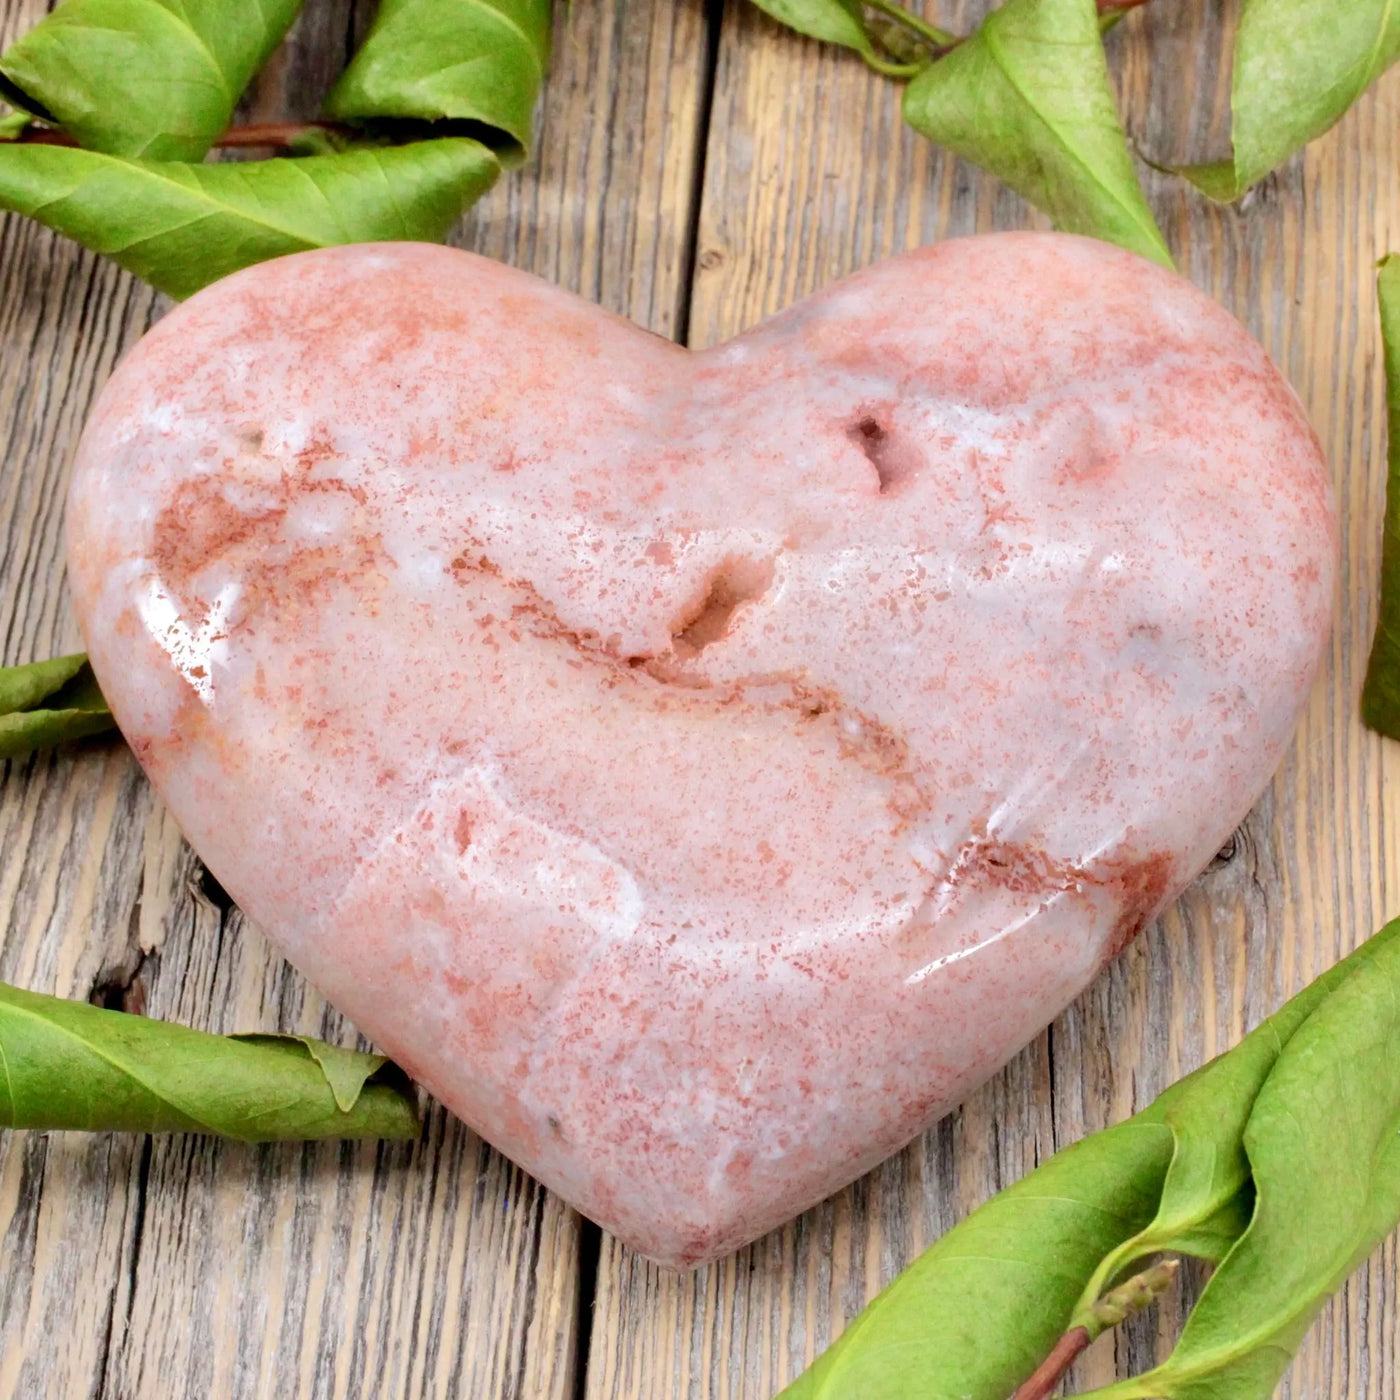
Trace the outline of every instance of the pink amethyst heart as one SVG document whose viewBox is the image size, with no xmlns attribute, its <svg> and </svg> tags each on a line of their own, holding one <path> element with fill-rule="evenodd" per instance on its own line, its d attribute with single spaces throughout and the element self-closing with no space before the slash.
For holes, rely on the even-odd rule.
<svg viewBox="0 0 1400 1400">
<path fill-rule="evenodd" d="M 1239 324 L 1188 283 L 1117 249 L 1069 236 L 1013 234 L 955 240 L 872 267 L 723 346 L 694 355 L 519 271 L 439 246 L 379 245 L 300 254 L 231 276 L 171 313 L 130 355 L 104 391 L 79 448 L 69 510 L 70 564 L 79 613 L 101 685 L 148 774 L 219 881 L 326 995 L 469 1124 L 586 1213 L 656 1260 L 681 1268 L 737 1248 L 863 1172 L 941 1116 L 1055 1016 L 1208 860 L 1259 794 L 1282 755 L 1328 632 L 1336 543 L 1324 463 L 1294 395 Z"/>
</svg>

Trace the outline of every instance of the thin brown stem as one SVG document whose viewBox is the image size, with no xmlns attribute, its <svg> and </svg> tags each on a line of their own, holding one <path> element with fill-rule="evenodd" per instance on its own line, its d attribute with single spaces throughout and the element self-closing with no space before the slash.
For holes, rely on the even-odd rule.
<svg viewBox="0 0 1400 1400">
<path fill-rule="evenodd" d="M 263 123 L 231 128 L 222 133 L 212 144 L 220 148 L 255 148 L 286 149 L 292 147 L 301 138 L 316 133 L 351 136 L 350 129 L 334 123 L 320 122 L 288 122 L 284 123 Z M 18 143 L 73 147 L 78 144 L 70 135 L 56 128 L 31 124 L 15 138 Z"/>
<path fill-rule="evenodd" d="M 350 128 L 334 123 L 312 122 L 264 123 L 230 128 L 214 141 L 214 145 L 223 148 L 256 147 L 287 148 L 306 135 L 318 133 L 348 137 L 352 135 Z"/>
<path fill-rule="evenodd" d="M 1146 4 L 1149 0 L 1097 0 L 1097 8 L 1100 15 L 1110 15 L 1122 13 Z"/>
<path fill-rule="evenodd" d="M 31 124 L 21 130 L 17 136 L 12 139 L 19 144 L 33 144 L 63 146 L 73 146 L 77 143 L 65 133 L 54 129 Z"/>
<path fill-rule="evenodd" d="M 1048 1400 L 1058 1384 L 1081 1353 L 1089 1346 L 1091 1339 L 1088 1329 L 1080 1325 L 1064 1333 L 1046 1358 L 1036 1370 L 1016 1391 L 1011 1400 Z"/>
</svg>

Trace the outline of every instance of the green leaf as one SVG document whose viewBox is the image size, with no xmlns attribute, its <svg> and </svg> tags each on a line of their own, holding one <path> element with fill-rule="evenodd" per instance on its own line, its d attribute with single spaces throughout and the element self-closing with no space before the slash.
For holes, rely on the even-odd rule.
<svg viewBox="0 0 1400 1400">
<path fill-rule="evenodd" d="M 1158 167 L 1168 173 L 1180 175 L 1192 183 L 1201 193 L 1214 202 L 1224 204 L 1232 203 L 1242 196 L 1244 189 L 1239 183 L 1233 161 L 1223 160 L 1183 166 L 1165 165 Z"/>
<path fill-rule="evenodd" d="M 0 716 L 0 761 L 16 759 L 45 748 L 106 732 L 115 728 L 115 721 L 109 711 L 77 708 L 45 708 L 36 710 Z"/>
<path fill-rule="evenodd" d="M 1094 0 L 1010 0 L 988 16 L 973 36 L 916 77 L 904 94 L 904 117 L 916 130 L 989 170 L 1050 216 L 1057 228 L 1116 243 L 1169 267 L 1172 260 L 1142 193 L 1114 101 Z"/>
<path fill-rule="evenodd" d="M 479 122 L 503 132 L 521 149 L 529 145 L 532 115 L 548 59 L 550 39 L 550 0 L 383 0 L 369 34 L 326 100 L 326 112 L 346 121 L 404 118 Z"/>
<path fill-rule="evenodd" d="M 859 0 L 752 0 L 756 6 L 772 18 L 797 32 L 817 40 L 842 46 L 857 51 L 868 58 L 876 55 Z"/>
<path fill-rule="evenodd" d="M 0 1127 L 58 1130 L 210 1133 L 250 1141 L 360 1137 L 415 1138 L 419 1129 L 414 1091 L 384 1057 L 337 1050 L 299 1036 L 223 1037 L 0 984 Z"/>
<path fill-rule="evenodd" d="M 1231 202 L 1310 141 L 1332 126 L 1371 83 L 1400 56 L 1400 4 L 1387 0 L 1245 0 L 1236 41 L 1231 97 L 1233 160 L 1208 166 L 1186 167 L 1180 171 L 1211 198 Z"/>
<path fill-rule="evenodd" d="M 1143 1376 L 1092 1393 L 1100 1400 L 1268 1400 L 1310 1325 L 1332 1292 L 1392 1229 L 1400 1215 L 1400 946 L 1392 925 L 1353 957 L 1354 968 L 1291 1036 L 1260 1091 L 1243 1137 L 1257 1192 L 1251 1226 L 1221 1264 L 1188 1319 L 1170 1359 Z"/>
<path fill-rule="evenodd" d="M 88 664 L 85 653 L 75 653 L 52 659 L 16 666 L 0 668 L 0 716 L 32 708 L 60 690 L 80 674 Z"/>
<path fill-rule="evenodd" d="M 1400 256 L 1391 255 L 1381 263 L 1378 286 L 1388 405 L 1388 463 L 1378 619 L 1361 700 L 1363 722 L 1390 738 L 1400 738 Z"/>
<path fill-rule="evenodd" d="M 1162 1225 L 1163 1250 L 1215 1263 L 1222 1260 L 1247 1228 L 1252 1217 L 1255 1202 L 1252 1176 L 1235 1195 L 1203 1218 L 1189 1218 L 1166 1229 L 1168 1217 L 1163 1217 Z M 1109 1269 L 1105 1276 L 1112 1279 L 1114 1271 Z M 1153 1233 L 1151 1226 L 1144 1234 Z"/>
<path fill-rule="evenodd" d="M 131 161 L 77 149 L 38 145 L 0 145 L 0 206 L 34 218 L 108 256 L 177 299 L 235 270 L 272 257 L 327 245 L 391 239 L 441 240 L 459 213 L 494 182 L 500 167 L 495 155 L 480 143 L 461 137 L 305 158 L 207 165 Z"/>
<path fill-rule="evenodd" d="M 1097 1297 L 1134 1261 L 1160 1253 L 1187 1254 L 1216 1261 L 1222 1259 L 1251 1221 L 1255 1196 L 1244 1135 L 1262 1088 L 1295 1033 L 1333 992 L 1400 934 L 1400 921 L 1387 926 L 1357 952 L 1323 974 L 1227 1053 L 1170 1087 L 1156 1102 L 1174 1136 L 1173 1155 L 1155 1218 L 1142 1232 L 1107 1255 L 1087 1287 L 1071 1322 L 1094 1330 L 1090 1320 Z"/>
<path fill-rule="evenodd" d="M 778 22 L 806 36 L 854 50 L 878 73 L 905 80 L 921 72 L 936 55 L 960 42 L 957 37 L 930 24 L 891 0 L 753 0 L 754 4 Z"/>
<path fill-rule="evenodd" d="M 226 126 L 243 90 L 282 37 L 300 7 L 301 0 L 65 0 L 57 9 L 0 55 L 1 94 L 24 110 L 60 124 L 82 147 L 121 156 L 168 160 L 199 160 Z"/>
<path fill-rule="evenodd" d="M 1172 1133 L 1151 1108 L 1131 1120 L 1092 1136 L 1059 1153 L 978 1209 L 930 1248 L 863 1310 L 833 1345 L 780 1398 L 790 1400 L 1003 1400 L 1032 1372 L 1064 1330 L 1074 1302 L 1103 1256 L 1146 1226 L 1155 1211 L 1172 1153 Z"/>
<path fill-rule="evenodd" d="M 0 669 L 0 761 L 20 757 L 44 747 L 110 730 L 115 724 L 84 655 L 80 653 L 40 662 Z"/>
<path fill-rule="evenodd" d="M 265 1045 L 292 1042 L 303 1046 L 321 1070 L 340 1110 L 347 1113 L 354 1109 L 368 1079 L 389 1062 L 387 1056 L 344 1049 L 310 1037 L 259 1032 L 235 1034 L 232 1039 Z"/>
</svg>

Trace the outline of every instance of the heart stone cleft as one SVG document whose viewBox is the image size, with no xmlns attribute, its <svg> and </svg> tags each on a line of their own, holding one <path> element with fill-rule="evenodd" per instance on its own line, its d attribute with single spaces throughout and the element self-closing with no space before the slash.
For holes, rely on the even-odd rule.
<svg viewBox="0 0 1400 1400">
<path fill-rule="evenodd" d="M 725 346 L 691 355 L 528 276 L 461 252 L 414 244 L 335 249 L 262 264 L 200 293 L 150 332 L 105 389 L 79 450 L 69 514 L 71 575 L 94 666 L 131 745 L 215 876 L 334 1003 L 475 1128 L 583 1210 L 656 1259 L 682 1267 L 738 1247 L 867 1169 L 955 1104 L 1059 1012 L 1210 858 L 1257 797 L 1283 754 L 1328 632 L 1336 544 L 1324 464 L 1293 395 L 1243 329 L 1191 286 L 1114 248 L 1054 235 L 1003 235 L 941 244 L 861 273 Z"/>
</svg>

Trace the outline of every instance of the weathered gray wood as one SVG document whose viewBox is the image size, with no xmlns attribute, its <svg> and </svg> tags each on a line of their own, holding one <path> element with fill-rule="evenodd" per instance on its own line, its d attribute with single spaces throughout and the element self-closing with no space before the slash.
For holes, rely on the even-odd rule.
<svg viewBox="0 0 1400 1400">
<path fill-rule="evenodd" d="M 546 1400 L 573 1395 L 579 1334 L 579 1219 L 436 1107 L 418 1144 L 249 1147 L 206 1140 L 0 1133 L 0 1394 L 9 1397 L 362 1397 L 473 1396 Z M 350 1044 L 354 1033 L 222 902 L 119 742 L 100 741 L 0 769 L 0 978 L 78 998 L 106 989 L 108 1000 L 209 1029 L 296 1028 Z M 540 155 L 501 183 L 470 215 L 458 241 L 547 275 L 668 334 L 681 316 L 704 59 L 700 4 L 622 0 L 561 10 L 551 84 L 542 106 Z M 61 520 L 67 460 L 95 389 L 165 303 L 110 265 L 25 221 L 5 218 L 0 233 L 0 633 L 7 662 L 78 646 L 63 587 Z M 244 106 L 249 118 L 310 117 L 370 8 L 314 0 Z M 0 0 L 0 32 L 13 37 L 43 14 L 40 0 Z"/>
</svg>

